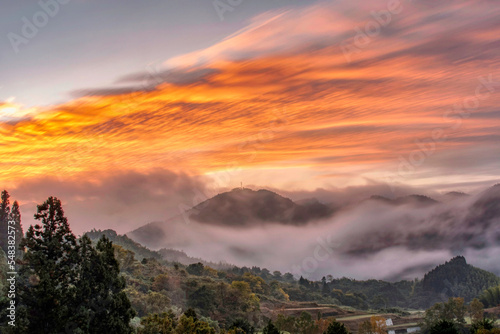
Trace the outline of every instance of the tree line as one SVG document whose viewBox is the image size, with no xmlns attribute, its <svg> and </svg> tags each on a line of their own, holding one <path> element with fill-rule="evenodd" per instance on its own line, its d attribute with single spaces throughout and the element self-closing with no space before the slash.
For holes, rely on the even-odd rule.
<svg viewBox="0 0 500 334">
<path fill-rule="evenodd" d="M 35 334 L 70 333 L 134 333 L 130 323 L 135 313 L 127 296 L 124 291 L 125 281 L 121 275 L 119 265 L 114 255 L 114 249 L 110 240 L 103 236 L 95 246 L 87 236 L 77 238 L 71 230 L 59 199 L 50 196 L 43 204 L 37 206 L 37 211 L 33 218 L 39 222 L 28 228 L 25 238 L 20 236 L 19 248 L 23 255 L 18 260 L 17 292 L 15 299 L 16 312 L 14 325 L 6 323 L 7 315 L 5 314 L 10 301 L 4 295 L 0 302 L 2 323 L 0 328 L 2 333 L 31 333 Z M 8 195 L 5 190 L 2 194 L 2 225 L 8 210 Z M 10 212 L 10 219 L 20 206 L 14 204 Z"/>
</svg>

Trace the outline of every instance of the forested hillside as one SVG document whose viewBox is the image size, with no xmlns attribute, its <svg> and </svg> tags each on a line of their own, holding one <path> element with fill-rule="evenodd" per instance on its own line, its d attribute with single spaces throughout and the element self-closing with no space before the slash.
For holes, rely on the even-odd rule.
<svg viewBox="0 0 500 334">
<path fill-rule="evenodd" d="M 450 297 L 463 297 L 467 302 L 481 294 L 486 289 L 500 284 L 500 278 L 492 273 L 479 269 L 467 264 L 466 259 L 462 255 L 454 258 L 450 261 L 438 266 L 434 269 L 425 275 L 422 282 L 423 290 L 431 295 L 442 295 L 447 298 Z"/>
<path fill-rule="evenodd" d="M 331 274 L 319 281 L 312 281 L 301 277 L 297 279 L 292 274 L 255 267 L 250 268 L 211 263 L 188 257 L 184 252 L 172 250 L 164 250 L 153 252 L 128 238 L 109 230 L 104 234 L 126 250 L 136 249 L 142 254 L 135 259 L 143 260 L 150 253 L 152 258 L 140 261 L 123 263 L 122 268 L 131 281 L 138 283 L 134 273 L 141 271 L 144 265 L 154 265 L 176 277 L 174 281 L 178 282 L 202 279 L 207 288 L 200 290 L 201 294 L 213 290 L 212 284 L 222 281 L 229 284 L 236 280 L 259 280 L 261 289 L 251 290 L 261 298 L 274 300 L 310 301 L 348 306 L 360 309 L 384 309 L 397 307 L 401 308 L 422 309 L 452 297 L 463 297 L 467 303 L 482 294 L 485 289 L 497 286 L 500 282 L 500 278 L 491 273 L 467 264 L 464 257 L 459 256 L 433 269 L 422 278 L 411 281 L 388 282 L 379 280 L 368 280 L 364 281 L 348 278 L 335 278 Z M 189 297 L 184 284 L 176 284 L 176 289 L 181 289 L 183 294 L 187 294 L 188 298 L 177 305 L 188 305 Z M 96 239 L 100 236 L 98 230 L 89 235 Z M 185 270 L 186 276 L 179 276 L 179 270 Z M 149 290 L 147 285 L 138 290 Z M 125 250 L 118 249 L 118 255 Z M 151 273 L 149 280 L 155 280 Z M 214 300 L 211 295 L 206 299 Z M 166 256 L 162 258 L 159 254 Z"/>
</svg>

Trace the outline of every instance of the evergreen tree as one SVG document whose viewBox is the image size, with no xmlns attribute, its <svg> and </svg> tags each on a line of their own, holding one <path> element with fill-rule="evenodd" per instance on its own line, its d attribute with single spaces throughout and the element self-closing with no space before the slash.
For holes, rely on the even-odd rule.
<svg viewBox="0 0 500 334">
<path fill-rule="evenodd" d="M 280 334 L 280 332 L 276 326 L 269 320 L 268 324 L 264 327 L 262 333 L 265 334 Z"/>
<path fill-rule="evenodd" d="M 190 317 L 193 318 L 194 321 L 197 321 L 198 319 L 198 317 L 196 311 L 192 308 L 188 308 L 184 313 L 184 314 L 186 317 Z"/>
<path fill-rule="evenodd" d="M 304 286 L 308 287 L 308 281 L 301 276 L 300 277 L 298 282 L 300 286 Z"/>
<path fill-rule="evenodd" d="M 120 270 L 118 262 L 114 256 L 114 250 L 112 242 L 107 238 L 103 236 L 97 244 L 96 249 L 99 254 L 99 259 L 93 265 L 94 269 L 91 273 L 102 280 L 95 283 L 98 290 L 96 304 L 106 306 L 97 315 L 91 324 L 92 332 L 97 333 L 111 332 L 116 333 L 131 333 L 133 331 L 129 324 L 135 313 L 124 290 L 126 285 L 125 279 L 120 274 Z"/>
<path fill-rule="evenodd" d="M 0 213 L 0 246 L 3 250 L 5 254 L 8 254 L 8 224 L 10 213 L 10 196 L 6 190 L 3 190 L 1 194 Z"/>
<path fill-rule="evenodd" d="M 327 329 L 323 334 L 349 334 L 349 332 L 345 326 L 345 325 L 341 323 L 334 320 L 329 325 Z"/>
<path fill-rule="evenodd" d="M 440 321 L 430 328 L 430 334 L 459 334 L 459 332 L 454 322 L 446 320 L 442 320 Z"/>
<path fill-rule="evenodd" d="M 135 314 L 124 291 L 125 281 L 120 274 L 119 264 L 115 257 L 112 243 L 104 235 L 98 242 L 96 248 L 92 247 L 92 242 L 86 235 L 78 241 L 71 231 L 60 202 L 57 198 L 51 197 L 39 207 L 34 217 L 42 223 L 30 226 L 21 244 L 25 251 L 20 272 L 19 287 L 20 306 L 19 311 L 21 324 L 27 325 L 16 329 L 20 333 L 46 334 L 57 333 L 108 333 L 126 334 L 134 332 L 129 323 Z"/>
<path fill-rule="evenodd" d="M 92 248 L 92 243 L 88 236 L 83 236 L 79 241 L 79 253 L 78 280 L 76 284 L 76 301 L 74 305 L 70 325 L 74 330 L 78 329 L 85 333 L 102 333 L 106 332 L 119 333 L 132 333 L 133 331 L 129 324 L 135 313 L 132 308 L 129 300 L 124 291 L 125 285 L 125 280 L 120 274 L 118 262 L 114 256 L 113 244 L 103 235 L 97 244 L 96 248 Z"/>
<path fill-rule="evenodd" d="M 494 307 L 498 305 L 500 305 L 500 286 L 496 286 L 488 289 L 484 291 L 482 295 L 480 297 L 480 301 L 487 307 Z"/>
<path fill-rule="evenodd" d="M 11 209 L 9 221 L 10 220 L 15 222 L 16 238 L 16 258 L 20 260 L 23 254 L 23 253 L 19 248 L 20 245 L 23 237 L 24 237 L 24 234 L 21 222 L 21 215 L 19 205 L 17 201 L 14 201 L 14 202 Z"/>
<path fill-rule="evenodd" d="M 325 282 L 327 281 L 323 281 L 322 284 L 322 294 L 324 295 L 328 295 L 330 293 L 330 289 L 328 285 L 329 284 Z"/>
<path fill-rule="evenodd" d="M 70 304 L 74 299 L 76 277 L 76 268 L 78 249 L 75 236 L 71 231 L 60 202 L 57 198 L 51 197 L 45 202 L 38 206 L 35 219 L 41 221 L 41 225 L 30 226 L 25 237 L 21 242 L 21 246 L 26 248 L 20 273 L 19 296 L 29 322 L 27 332 L 32 333 L 59 333 L 65 331 L 65 324 L 70 315 Z"/>
<path fill-rule="evenodd" d="M 473 323 L 470 329 L 470 333 L 475 334 L 479 332 L 481 332 L 481 330 L 486 331 L 484 330 L 489 331 L 493 329 L 494 329 L 495 321 L 491 319 L 483 318 L 483 319 L 473 322 Z"/>
<path fill-rule="evenodd" d="M 247 320 L 243 319 L 238 319 L 234 321 L 233 321 L 232 325 L 228 328 L 231 330 L 231 329 L 235 330 L 236 333 L 253 334 L 255 333 L 255 329 Z"/>
<path fill-rule="evenodd" d="M 11 209 L 10 204 L 10 196 L 6 190 L 1 192 L 0 215 L 0 246 L 6 255 L 12 256 L 12 259 L 19 259 L 22 257 L 22 253 L 19 249 L 20 243 L 23 237 L 23 230 L 21 224 L 21 216 L 18 202 L 14 201 Z M 14 248 L 11 248 L 11 252 L 15 250 L 15 254 L 9 252 L 8 245 L 8 237 L 13 235 L 8 232 L 12 233 L 12 228 L 16 229 L 15 230 L 15 243 Z M 8 223 L 12 221 L 16 223 L 13 225 Z"/>
</svg>

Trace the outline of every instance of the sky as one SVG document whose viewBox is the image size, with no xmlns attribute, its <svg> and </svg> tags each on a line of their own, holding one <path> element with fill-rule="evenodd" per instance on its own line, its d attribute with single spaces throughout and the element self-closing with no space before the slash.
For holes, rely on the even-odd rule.
<svg viewBox="0 0 500 334">
<path fill-rule="evenodd" d="M 464 1 L 298 1 L 286 0 L 152 1 L 43 0 L 39 2 L 18 1 L 2 3 L 0 51 L 0 184 L 21 202 L 24 217 L 31 217 L 36 204 L 54 194 L 62 199 L 78 233 L 97 226 L 116 228 L 120 233 L 154 220 L 162 220 L 177 213 L 179 207 L 189 206 L 220 191 L 243 185 L 256 188 L 273 188 L 292 195 L 356 187 L 385 186 L 385 193 L 404 188 L 412 192 L 439 193 L 454 190 L 472 192 L 497 183 L 500 173 L 500 72 L 500 9 L 494 0 Z"/>
</svg>

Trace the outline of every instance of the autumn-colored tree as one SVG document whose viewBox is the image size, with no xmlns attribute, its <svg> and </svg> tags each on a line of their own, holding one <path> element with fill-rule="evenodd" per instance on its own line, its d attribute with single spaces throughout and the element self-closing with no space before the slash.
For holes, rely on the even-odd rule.
<svg viewBox="0 0 500 334">
<path fill-rule="evenodd" d="M 370 322 L 372 329 L 372 333 L 377 334 L 387 334 L 387 332 L 386 319 L 382 317 L 378 316 L 373 316 L 370 318 Z"/>
<path fill-rule="evenodd" d="M 287 301 L 289 301 L 289 295 L 284 291 L 279 282 L 275 281 L 273 281 L 272 283 L 271 281 L 270 287 L 271 291 L 270 292 L 272 296 L 278 300 Z"/>
<path fill-rule="evenodd" d="M 180 318 L 177 326 L 174 333 L 181 334 L 215 334 L 216 332 L 214 328 L 209 325 L 206 321 L 199 320 L 195 312 L 191 309 L 187 310 Z"/>
<path fill-rule="evenodd" d="M 300 316 L 296 319 L 296 323 L 295 325 L 298 332 L 298 333 L 305 334 L 311 334 L 316 333 L 317 329 L 317 326 L 310 313 L 303 311 Z"/>
<path fill-rule="evenodd" d="M 268 291 L 269 289 L 265 281 L 260 277 L 253 275 L 250 273 L 246 273 L 242 276 L 242 280 L 248 283 L 249 283 L 252 292 L 257 293 L 263 293 Z"/>
<path fill-rule="evenodd" d="M 358 327 L 358 333 L 361 334 L 371 334 L 372 332 L 372 326 L 370 321 L 368 320 L 361 322 Z"/>
<path fill-rule="evenodd" d="M 287 316 L 283 314 L 279 313 L 277 317 L 275 324 L 278 328 L 281 331 L 294 332 L 295 328 L 295 326 L 296 318 L 292 316 Z"/>
<path fill-rule="evenodd" d="M 158 274 L 154 279 L 152 286 L 152 290 L 157 292 L 161 291 L 165 291 L 169 290 L 169 278 L 167 274 Z"/>
<path fill-rule="evenodd" d="M 427 310 L 424 318 L 423 327 L 428 330 L 433 327 L 434 327 L 440 322 L 444 320 L 451 322 L 455 324 L 457 328 L 463 328 L 465 324 L 465 316 L 467 308 L 466 307 L 463 298 L 451 298 L 445 303 L 438 303 L 433 306 Z"/>
<path fill-rule="evenodd" d="M 141 319 L 141 323 L 142 327 L 138 329 L 138 334 L 170 334 L 174 333 L 175 327 L 177 326 L 176 319 L 175 315 L 171 311 L 158 314 L 151 314 Z"/>
<path fill-rule="evenodd" d="M 465 303 L 464 298 L 458 297 L 456 298 L 450 298 L 447 303 L 444 304 L 444 307 L 442 317 L 444 319 L 452 321 L 462 326 L 466 324 L 465 317 L 467 309 Z"/>
<path fill-rule="evenodd" d="M 167 308 L 170 304 L 170 300 L 168 296 L 164 293 L 160 292 L 149 291 L 144 297 L 144 302 L 146 303 L 149 313 L 160 313 L 165 312 Z"/>
<path fill-rule="evenodd" d="M 320 312 L 317 314 L 318 318 L 318 319 L 315 320 L 315 326 L 317 329 L 317 333 L 325 333 L 328 327 L 331 323 L 328 319 L 322 318 L 322 316 Z"/>
<path fill-rule="evenodd" d="M 471 319 L 473 323 L 476 322 L 483 320 L 484 316 L 484 304 L 479 301 L 480 300 L 476 298 L 471 301 L 471 302 L 469 306 L 469 312 Z"/>
<path fill-rule="evenodd" d="M 494 328 L 490 330 L 484 329 L 480 329 L 475 333 L 478 334 L 500 334 L 500 329 L 496 328 Z"/>
<path fill-rule="evenodd" d="M 259 310 L 260 305 L 259 303 L 259 299 L 251 290 L 249 283 L 244 281 L 233 281 L 231 284 L 231 289 L 235 296 L 240 309 L 244 312 L 251 312 Z"/>
<path fill-rule="evenodd" d="M 218 276 L 218 271 L 208 266 L 205 266 L 204 269 L 204 275 L 209 276 L 215 278 L 219 277 Z"/>
<path fill-rule="evenodd" d="M 387 332 L 386 319 L 382 317 L 378 316 L 372 316 L 370 319 L 365 321 L 360 324 L 358 328 L 358 332 L 361 334 L 387 334 Z"/>
<path fill-rule="evenodd" d="M 126 271 L 130 271 L 133 269 L 133 265 L 135 261 L 135 256 L 134 252 L 130 251 L 131 250 L 126 249 L 119 245 L 113 245 L 115 256 L 120 266 L 121 270 Z"/>
</svg>

